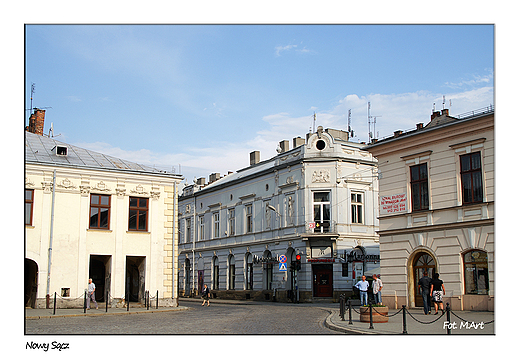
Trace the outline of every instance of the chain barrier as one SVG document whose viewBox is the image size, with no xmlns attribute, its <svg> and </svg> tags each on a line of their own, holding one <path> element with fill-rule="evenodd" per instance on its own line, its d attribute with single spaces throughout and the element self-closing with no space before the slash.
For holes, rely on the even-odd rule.
<svg viewBox="0 0 520 359">
<path fill-rule="evenodd" d="M 407 313 L 410 317 L 416 321 L 421 324 L 431 324 L 436 322 L 442 318 L 446 313 L 446 311 L 442 311 L 444 312 L 438 317 L 434 320 L 430 322 L 425 322 L 421 321 L 416 318 L 406 309 L 405 309 Z"/>
</svg>

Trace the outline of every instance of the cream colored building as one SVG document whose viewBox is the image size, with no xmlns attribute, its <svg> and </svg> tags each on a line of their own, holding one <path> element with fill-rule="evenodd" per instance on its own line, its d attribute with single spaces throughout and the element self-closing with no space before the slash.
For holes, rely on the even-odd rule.
<svg viewBox="0 0 520 359">
<path fill-rule="evenodd" d="M 119 159 L 60 142 L 43 135 L 43 117 L 40 109 L 34 114 L 40 116 L 40 132 L 34 123 L 38 116 L 33 117 L 25 137 L 25 306 L 45 307 L 47 297 L 53 298 L 56 292 L 59 307 L 83 305 L 84 292 L 90 277 L 94 280 L 98 302 L 104 303 L 108 297 L 110 305 L 122 305 L 126 297 L 132 302 L 143 302 L 147 290 L 152 298 L 158 294 L 160 305 L 176 306 L 178 295 L 176 259 L 177 253 L 176 203 L 178 184 L 182 180 L 181 176 Z"/>
<path fill-rule="evenodd" d="M 418 124 L 416 129 L 408 132 L 396 131 L 393 137 L 374 142 L 365 148 L 378 159 L 381 176 L 379 183 L 380 205 L 379 209 L 381 277 L 384 284 L 383 302 L 391 307 L 405 305 L 413 307 L 423 306 L 417 283 L 423 271 L 427 270 L 430 276 L 437 271 L 446 288 L 445 303 L 449 302 L 453 310 L 494 310 L 495 278 L 494 207 L 495 195 L 494 108 L 490 107 L 455 117 L 450 116 L 447 109 L 433 113 L 430 122 L 425 126 Z"/>
</svg>

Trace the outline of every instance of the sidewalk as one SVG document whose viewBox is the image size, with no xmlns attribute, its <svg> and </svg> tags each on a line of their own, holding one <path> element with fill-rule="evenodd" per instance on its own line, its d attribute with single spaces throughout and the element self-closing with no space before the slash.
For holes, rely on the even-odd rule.
<svg viewBox="0 0 520 359">
<path fill-rule="evenodd" d="M 53 309 L 39 309 L 25 308 L 25 319 L 36 319 L 49 318 L 66 317 L 89 316 L 123 315 L 164 312 L 184 310 L 190 309 L 190 308 L 181 306 L 175 307 L 160 307 L 157 309 L 154 307 L 150 307 L 147 311 L 146 307 L 133 307 L 131 306 L 128 312 L 126 307 L 124 308 L 108 308 L 108 312 L 106 312 L 106 308 L 100 305 L 98 310 L 94 309 L 86 310 L 85 314 L 83 308 L 76 308 L 56 309 L 56 314 L 53 314 Z"/>
<path fill-rule="evenodd" d="M 359 322 L 359 307 L 352 307 L 352 324 L 349 324 L 349 314 L 347 306 L 344 321 L 339 316 L 339 303 L 338 307 L 333 309 L 327 308 L 330 313 L 325 322 L 325 326 L 332 330 L 353 334 L 377 334 L 386 335 L 403 334 L 403 311 L 389 309 L 389 319 L 388 323 L 373 323 L 373 329 L 369 329 L 370 323 Z M 450 321 L 452 324 L 451 335 L 491 335 L 495 334 L 494 312 L 460 311 L 450 312 L 451 316 Z M 445 314 L 441 315 L 425 315 L 421 308 L 407 309 L 406 318 L 406 334 L 425 335 L 447 335 L 447 330 L 448 322 Z M 400 312 L 396 315 L 392 315 L 398 312 Z"/>
</svg>

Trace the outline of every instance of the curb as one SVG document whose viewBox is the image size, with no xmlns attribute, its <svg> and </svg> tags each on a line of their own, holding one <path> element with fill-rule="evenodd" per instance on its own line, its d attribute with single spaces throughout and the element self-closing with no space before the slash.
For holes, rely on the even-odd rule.
<svg viewBox="0 0 520 359">
<path fill-rule="evenodd" d="M 322 308 L 322 309 L 327 311 L 330 313 L 327 317 L 324 322 L 325 327 L 329 328 L 328 329 L 340 332 L 347 334 L 380 334 L 375 332 L 364 331 L 352 328 L 353 329 L 348 329 L 344 327 L 340 326 L 337 325 L 333 323 L 331 318 L 336 314 L 335 312 L 328 309 Z"/>
</svg>

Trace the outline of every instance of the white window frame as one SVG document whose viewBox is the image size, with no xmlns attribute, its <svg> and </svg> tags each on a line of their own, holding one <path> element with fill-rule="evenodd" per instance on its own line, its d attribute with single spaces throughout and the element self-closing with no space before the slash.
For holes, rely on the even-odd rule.
<svg viewBox="0 0 520 359">
<path fill-rule="evenodd" d="M 351 223 L 354 224 L 364 224 L 364 193 L 360 192 L 357 192 L 353 191 L 350 196 L 351 200 Z M 361 200 L 358 199 L 360 198 Z"/>
</svg>

